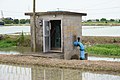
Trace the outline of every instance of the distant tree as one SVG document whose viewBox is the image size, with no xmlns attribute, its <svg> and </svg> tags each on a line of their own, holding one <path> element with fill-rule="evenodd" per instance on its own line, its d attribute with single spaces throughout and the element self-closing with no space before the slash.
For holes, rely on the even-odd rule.
<svg viewBox="0 0 120 80">
<path fill-rule="evenodd" d="M 4 24 L 12 24 L 13 23 L 13 19 L 11 18 L 5 18 L 2 20 L 6 23 Z"/>
<path fill-rule="evenodd" d="M 114 19 L 110 19 L 110 22 L 114 22 L 115 20 Z"/>
<path fill-rule="evenodd" d="M 97 22 L 99 22 L 99 19 L 96 19 Z"/>
<path fill-rule="evenodd" d="M 107 19 L 105 18 L 100 19 L 101 22 L 107 22 Z"/>
<path fill-rule="evenodd" d="M 14 24 L 19 24 L 19 19 L 14 19 L 13 22 L 14 20 Z"/>
<path fill-rule="evenodd" d="M 120 23 L 120 18 L 118 22 Z"/>
<path fill-rule="evenodd" d="M 91 22 L 93 21 L 89 19 L 88 21 L 87 19 L 87 22 Z"/>
<path fill-rule="evenodd" d="M 26 22 L 26 20 L 24 19 L 20 19 L 20 24 L 25 24 Z"/>
</svg>

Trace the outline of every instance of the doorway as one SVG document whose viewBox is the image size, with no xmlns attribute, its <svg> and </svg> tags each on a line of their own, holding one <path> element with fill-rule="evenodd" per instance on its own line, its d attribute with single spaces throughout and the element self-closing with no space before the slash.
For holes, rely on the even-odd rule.
<svg viewBox="0 0 120 80">
<path fill-rule="evenodd" d="M 50 20 L 51 27 L 50 34 L 50 43 L 51 45 L 50 44 L 51 50 L 61 50 L 61 20 Z"/>
<path fill-rule="evenodd" d="M 43 21 L 43 27 L 44 25 L 43 30 L 43 52 L 61 52 L 61 20 L 52 20 L 48 21 Z"/>
</svg>

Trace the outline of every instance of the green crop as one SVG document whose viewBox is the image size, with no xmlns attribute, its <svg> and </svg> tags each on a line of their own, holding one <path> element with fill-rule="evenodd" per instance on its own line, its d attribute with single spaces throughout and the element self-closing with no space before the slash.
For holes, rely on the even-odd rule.
<svg viewBox="0 0 120 80">
<path fill-rule="evenodd" d="M 95 45 L 91 47 L 87 47 L 86 50 L 88 53 L 93 54 L 103 55 L 114 56 L 120 56 L 120 46 L 116 44 L 98 44 L 100 45 Z"/>
</svg>

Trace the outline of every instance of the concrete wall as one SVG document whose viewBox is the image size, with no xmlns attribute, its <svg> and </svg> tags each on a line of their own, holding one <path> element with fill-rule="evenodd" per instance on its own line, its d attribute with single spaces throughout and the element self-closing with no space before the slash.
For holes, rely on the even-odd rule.
<svg viewBox="0 0 120 80">
<path fill-rule="evenodd" d="M 64 33 L 63 31 L 64 35 L 64 58 L 67 59 L 71 59 L 72 56 L 77 55 L 79 56 L 79 49 L 77 49 L 77 48 L 73 46 L 73 42 L 77 39 L 78 36 L 82 36 L 82 26 L 81 25 L 82 17 L 78 16 L 74 16 L 73 14 L 73 16 L 67 15 L 65 17 L 64 15 L 63 23 Z"/>
<path fill-rule="evenodd" d="M 43 51 L 43 26 L 40 26 L 39 23 L 41 19 L 44 20 L 42 19 L 47 20 L 61 20 L 61 27 L 62 25 L 61 30 L 61 34 L 62 32 L 61 37 L 61 43 L 62 51 L 64 54 L 64 58 L 67 59 L 71 59 L 71 56 L 75 55 L 79 56 L 79 49 L 77 49 L 77 48 L 73 46 L 73 42 L 77 39 L 78 35 L 79 37 L 82 36 L 82 25 L 81 27 L 82 16 L 74 15 L 44 15 L 42 16 L 37 16 L 36 19 L 36 35 L 37 41 L 36 39 L 37 47 L 37 51 Z M 31 15 L 31 41 L 32 39 L 31 47 L 33 44 L 33 37 L 34 37 L 32 29 L 33 27 L 32 28 L 33 24 L 33 19 Z"/>
<path fill-rule="evenodd" d="M 36 16 L 36 44 L 37 42 L 36 47 L 38 52 L 42 52 L 43 48 L 43 26 L 40 26 L 39 21 L 40 23 L 40 20 L 38 16 Z M 31 20 L 31 26 L 30 24 L 31 28 L 31 47 L 33 47 L 33 36 L 34 38 L 33 29 L 33 17 L 31 15 L 30 20 L 31 18 L 30 22 Z"/>
</svg>

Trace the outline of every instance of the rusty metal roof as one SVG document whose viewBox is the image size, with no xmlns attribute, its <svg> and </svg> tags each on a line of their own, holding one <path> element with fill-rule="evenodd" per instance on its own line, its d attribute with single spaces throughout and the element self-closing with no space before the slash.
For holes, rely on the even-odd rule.
<svg viewBox="0 0 120 80">
<path fill-rule="evenodd" d="M 42 15 L 73 15 L 84 16 L 88 15 L 85 13 L 80 13 L 76 12 L 64 11 L 49 11 L 45 12 L 36 12 L 36 14 L 37 16 Z M 33 15 L 32 11 L 31 13 L 25 13 L 25 15 L 28 15 L 32 16 Z"/>
</svg>

